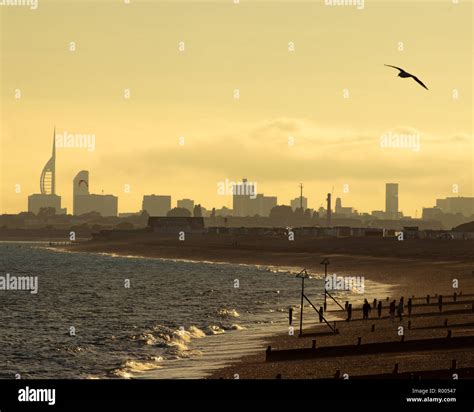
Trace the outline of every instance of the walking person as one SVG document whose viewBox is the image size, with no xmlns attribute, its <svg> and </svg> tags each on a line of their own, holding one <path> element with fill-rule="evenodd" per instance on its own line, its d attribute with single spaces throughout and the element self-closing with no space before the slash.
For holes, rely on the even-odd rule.
<svg viewBox="0 0 474 412">
<path fill-rule="evenodd" d="M 371 307 L 366 298 L 364 301 L 364 303 L 362 308 L 363 312 L 363 321 L 367 321 L 369 317 L 369 314 L 371 310 Z"/>
<path fill-rule="evenodd" d="M 382 303 L 380 300 L 378 303 L 377 310 L 378 314 L 378 318 L 380 319 L 382 314 Z"/>
</svg>

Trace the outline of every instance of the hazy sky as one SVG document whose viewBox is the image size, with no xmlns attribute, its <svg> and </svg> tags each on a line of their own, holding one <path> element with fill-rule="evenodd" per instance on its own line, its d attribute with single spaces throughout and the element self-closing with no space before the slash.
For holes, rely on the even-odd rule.
<svg viewBox="0 0 474 412">
<path fill-rule="evenodd" d="M 385 182 L 399 182 L 400 209 L 406 214 L 421 216 L 421 207 L 433 206 L 436 198 L 455 195 L 473 196 L 473 131 L 472 83 L 473 1 L 365 1 L 363 10 L 353 6 L 327 6 L 324 1 L 294 2 L 256 1 L 190 1 L 176 2 L 124 0 L 94 1 L 40 0 L 36 10 L 17 6 L 0 6 L 1 109 L 1 213 L 14 213 L 27 209 L 27 195 L 39 192 L 39 176 L 50 155 L 54 124 L 58 133 L 95 135 L 95 148 L 57 148 L 57 191 L 68 210 L 72 211 L 72 179 L 79 170 L 90 170 L 90 192 L 119 195 L 119 212 L 140 210 L 143 194 L 172 194 L 174 206 L 178 198 L 189 197 L 209 208 L 233 205 L 231 197 L 218 195 L 217 184 L 227 179 L 235 181 L 245 177 L 257 183 L 258 192 L 278 196 L 280 205 L 299 195 L 298 183 L 303 182 L 310 207 L 320 207 L 328 191 L 360 211 L 383 209 Z M 402 79 L 384 63 L 400 66 L 419 77 L 431 90 L 425 90 L 411 79 Z M 385 147 L 381 142 L 396 144 L 396 135 L 406 135 L 409 148 Z M 453 185 L 457 185 L 460 193 L 453 193 Z"/>
</svg>

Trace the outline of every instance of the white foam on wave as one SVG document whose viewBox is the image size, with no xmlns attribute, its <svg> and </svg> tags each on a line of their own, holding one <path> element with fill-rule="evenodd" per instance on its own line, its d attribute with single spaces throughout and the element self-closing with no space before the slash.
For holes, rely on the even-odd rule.
<svg viewBox="0 0 474 412">
<path fill-rule="evenodd" d="M 217 311 L 217 315 L 221 317 L 228 318 L 230 317 L 235 318 L 240 317 L 240 314 L 234 309 L 222 308 Z"/>
<path fill-rule="evenodd" d="M 188 333 L 194 338 L 201 338 L 206 336 L 204 332 L 200 329 L 194 326 L 190 326 L 188 330 Z"/>
<path fill-rule="evenodd" d="M 214 335 L 221 334 L 225 333 L 225 330 L 222 328 L 216 325 L 210 325 L 209 324 L 208 329 L 211 335 Z"/>
<path fill-rule="evenodd" d="M 127 360 L 118 368 L 111 371 L 110 375 L 120 378 L 124 378 L 127 379 L 131 378 L 135 375 L 147 371 L 154 370 L 164 367 L 159 363 L 163 361 L 163 359 L 160 355 L 160 357 L 152 357 L 146 360 L 131 359 Z"/>
</svg>

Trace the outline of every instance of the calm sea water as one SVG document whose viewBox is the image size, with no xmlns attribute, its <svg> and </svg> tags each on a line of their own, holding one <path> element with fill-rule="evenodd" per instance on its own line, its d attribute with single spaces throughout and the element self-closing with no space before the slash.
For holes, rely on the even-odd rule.
<svg viewBox="0 0 474 412">
<path fill-rule="evenodd" d="M 261 343 L 262 337 L 272 333 L 282 333 L 288 330 L 288 305 L 295 305 L 295 320 L 299 305 L 300 280 L 295 278 L 295 273 L 253 266 L 204 263 L 77 253 L 61 253 L 36 244 L 20 243 L 0 243 L 0 274 L 38 276 L 38 294 L 32 294 L 27 291 L 0 291 L 0 378 L 13 378 L 18 373 L 23 378 L 91 378 L 124 377 L 187 378 L 201 377 L 211 370 L 244 353 L 254 351 Z M 322 280 L 314 279 L 306 281 L 308 295 L 314 296 L 316 302 L 321 302 Z M 75 335 L 70 335 L 71 327 L 75 328 Z M 131 287 L 125 287 L 127 278 Z"/>
</svg>

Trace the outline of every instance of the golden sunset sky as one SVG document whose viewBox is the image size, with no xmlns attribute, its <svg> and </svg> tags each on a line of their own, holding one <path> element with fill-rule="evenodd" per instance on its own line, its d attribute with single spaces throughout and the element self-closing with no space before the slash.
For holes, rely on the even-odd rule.
<svg viewBox="0 0 474 412">
<path fill-rule="evenodd" d="M 473 1 L 365 1 L 363 10 L 353 6 L 326 6 L 324 1 L 207 1 L 94 1 L 40 0 L 37 11 L 26 7 L 0 6 L 1 188 L 0 213 L 14 213 L 27 210 L 27 195 L 39 192 L 39 173 L 50 156 L 54 125 L 58 133 L 95 134 L 95 151 L 78 148 L 57 148 L 57 194 L 61 195 L 63 206 L 72 212 L 72 179 L 79 170 L 90 170 L 90 192 L 119 195 L 119 212 L 139 211 L 143 194 L 170 194 L 174 199 L 191 198 L 209 208 L 233 205 L 231 197 L 217 195 L 217 184 L 228 179 L 233 182 L 244 177 L 257 183 L 257 192 L 277 196 L 280 205 L 299 195 L 298 183 L 303 182 L 310 207 L 318 208 L 331 190 L 346 205 L 367 212 L 384 209 L 385 182 L 399 182 L 399 207 L 405 214 L 420 217 L 422 207 L 433 206 L 436 198 L 451 196 L 473 196 L 473 17 Z M 381 136 L 390 132 L 419 136 L 420 150 L 381 147 Z M 418 76 L 429 87 L 429 92 L 410 79 L 398 79 L 397 71 L 383 64 L 397 65 Z M 130 99 L 124 98 L 125 89 L 130 89 Z M 239 89 L 240 99 L 234 99 L 234 90 Z M 343 193 L 343 184 L 349 185 L 349 193 Z M 459 186 L 459 193 L 453 193 L 453 185 Z"/>
</svg>

